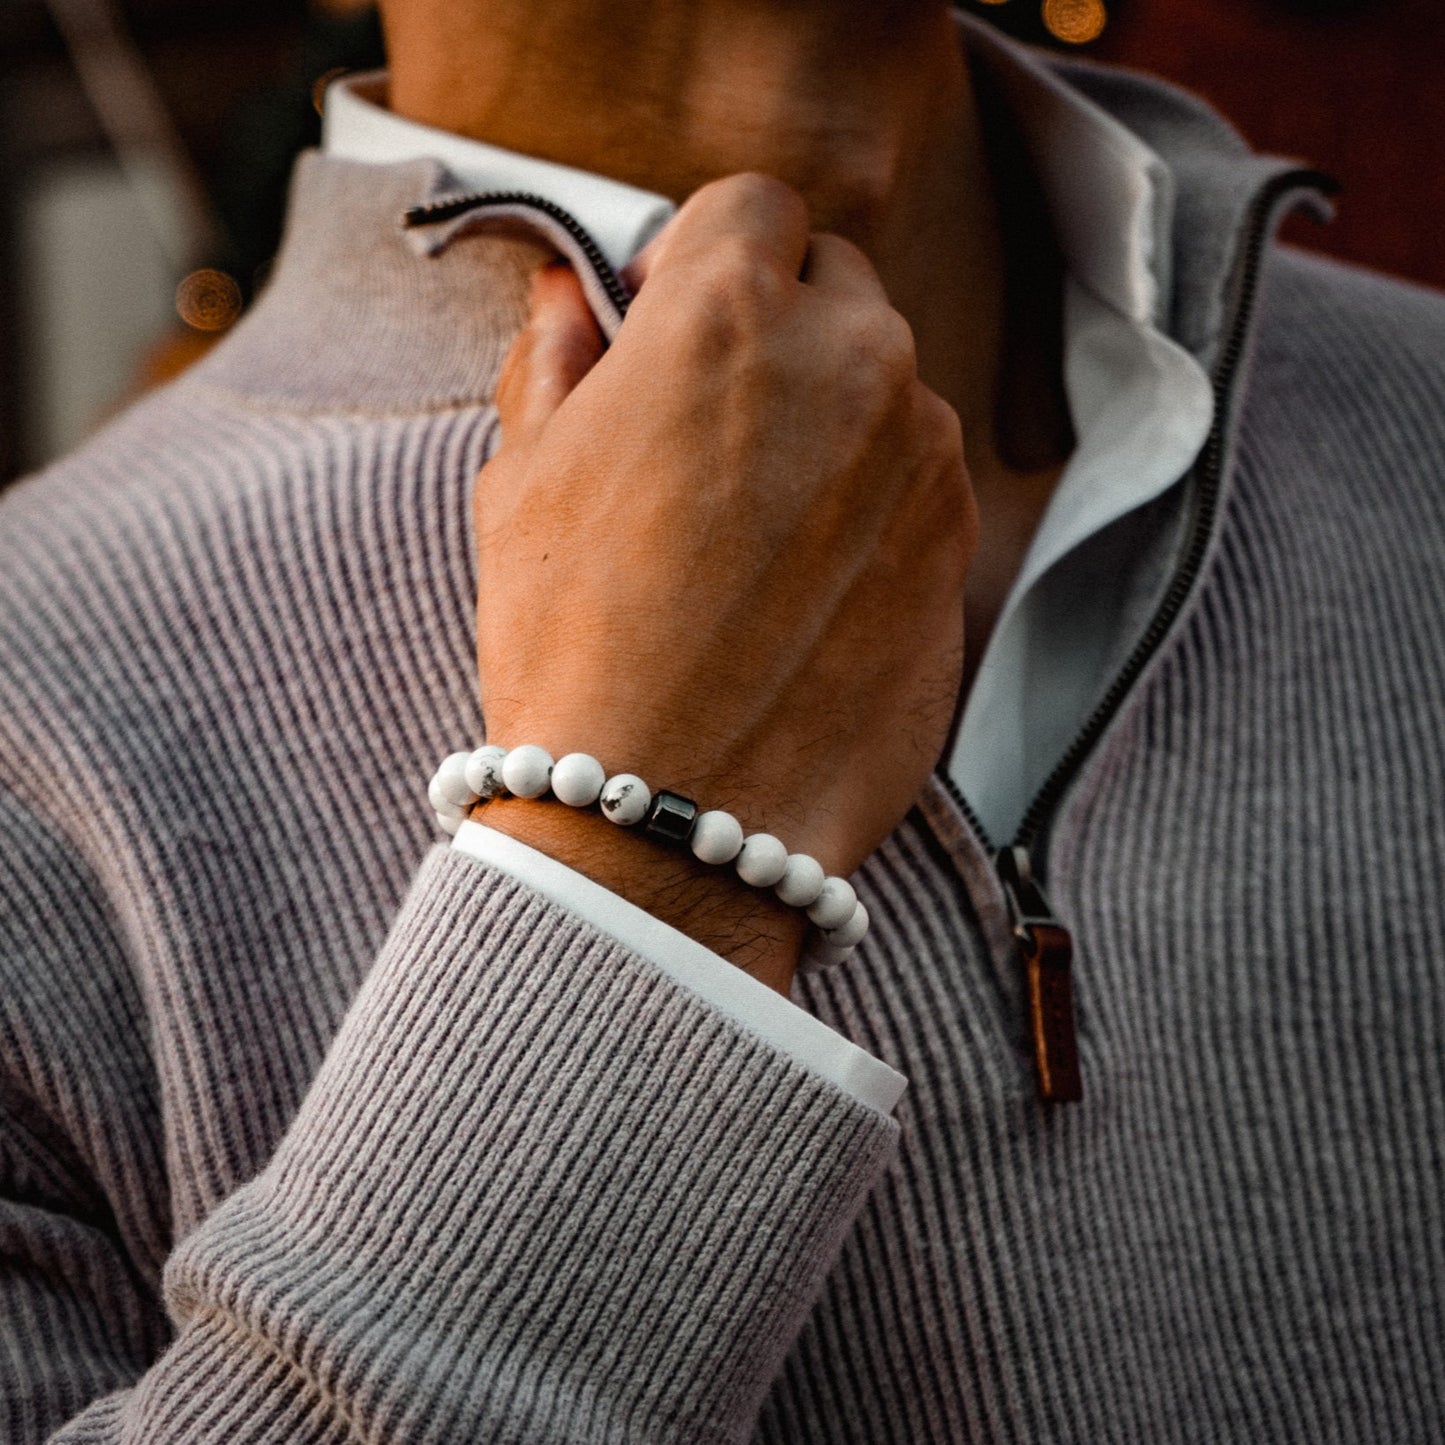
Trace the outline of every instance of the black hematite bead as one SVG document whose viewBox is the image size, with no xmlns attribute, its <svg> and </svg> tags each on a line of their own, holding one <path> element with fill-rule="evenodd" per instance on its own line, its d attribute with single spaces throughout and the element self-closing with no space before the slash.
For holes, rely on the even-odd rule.
<svg viewBox="0 0 1445 1445">
<path fill-rule="evenodd" d="M 662 789 L 653 798 L 643 824 L 644 832 L 660 841 L 681 845 L 687 843 L 699 811 L 697 804 L 690 799 Z"/>
</svg>

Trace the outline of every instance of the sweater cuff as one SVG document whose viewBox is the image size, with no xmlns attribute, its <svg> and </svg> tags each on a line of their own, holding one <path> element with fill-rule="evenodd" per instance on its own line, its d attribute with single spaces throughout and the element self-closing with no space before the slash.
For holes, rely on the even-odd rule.
<svg viewBox="0 0 1445 1445">
<path fill-rule="evenodd" d="M 577 871 L 530 846 L 479 823 L 464 822 L 454 837 L 453 848 L 513 877 L 648 959 L 660 970 L 760 1038 L 791 1055 L 799 1063 L 881 1113 L 890 1114 L 907 1086 L 907 1078 L 781 995 L 683 933 Z"/>
<path fill-rule="evenodd" d="M 228 1198 L 171 1256 L 166 1298 L 189 1343 L 176 1349 L 177 1368 L 237 1379 L 226 1439 L 250 1441 L 263 1402 L 243 1385 L 235 1354 L 247 1350 L 270 1418 L 314 1407 L 321 1430 L 345 1418 L 361 1437 L 398 1440 L 627 1438 L 743 1441 L 867 1195 L 897 1151 L 897 1125 L 713 1007 L 651 962 L 515 880 L 440 844 L 430 854 L 297 1115 L 264 1173 Z M 206 1386 L 194 1374 L 177 1394 L 150 1395 L 161 1413 Z"/>
</svg>

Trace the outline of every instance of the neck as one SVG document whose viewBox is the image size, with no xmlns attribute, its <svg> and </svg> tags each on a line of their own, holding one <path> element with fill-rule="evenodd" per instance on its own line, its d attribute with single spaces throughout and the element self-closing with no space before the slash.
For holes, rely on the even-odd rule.
<svg viewBox="0 0 1445 1445">
<path fill-rule="evenodd" d="M 970 73 L 946 7 L 930 0 L 559 0 L 538 8 L 532 0 L 395 0 L 384 8 L 390 64 L 390 106 L 400 114 L 432 126 L 613 177 L 680 201 L 709 179 L 746 170 L 765 171 L 791 184 L 808 202 L 815 227 L 845 234 L 870 254 L 895 305 L 915 328 L 922 379 L 958 409 L 974 470 L 999 468 L 995 417 L 1004 415 L 1006 287 L 1000 224 Z"/>
<path fill-rule="evenodd" d="M 392 106 L 401 113 L 439 127 L 646 186 L 680 201 L 709 179 L 751 168 L 767 169 L 807 194 L 826 227 L 854 233 L 894 199 L 908 155 L 928 127 L 929 108 L 957 83 L 958 56 L 944 8 L 930 3 L 892 4 L 871 0 L 629 0 L 486 1 L 412 0 L 386 9 Z"/>
</svg>

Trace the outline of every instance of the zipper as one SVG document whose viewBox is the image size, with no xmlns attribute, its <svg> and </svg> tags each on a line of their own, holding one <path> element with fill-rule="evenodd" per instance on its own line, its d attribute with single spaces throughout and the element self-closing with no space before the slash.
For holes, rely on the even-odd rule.
<svg viewBox="0 0 1445 1445">
<path fill-rule="evenodd" d="M 996 848 L 978 817 L 946 772 L 940 774 L 946 789 L 996 866 L 1025 978 L 1027 1020 L 1040 1098 L 1065 1103 L 1083 1098 L 1072 984 L 1072 937 L 1047 900 L 1035 875 L 1037 848 L 1044 826 L 1062 795 L 1177 618 L 1201 570 L 1218 512 L 1232 393 L 1252 319 L 1271 215 L 1280 197 L 1289 190 L 1308 187 L 1330 196 L 1340 188 L 1331 177 L 1308 168 L 1280 173 L 1264 186 L 1252 205 L 1238 271 L 1239 281 L 1233 319 L 1213 377 L 1215 408 L 1209 436 L 1195 468 L 1195 500 L 1187 551 L 1148 627 L 1104 695 L 1029 803 L 1011 846 Z"/>
<path fill-rule="evenodd" d="M 1039 1092 L 1043 1099 L 1058 1102 L 1077 1102 L 1082 1096 L 1072 980 L 1072 935 L 1055 916 L 1032 874 L 1032 861 L 1026 847 L 1015 846 L 999 850 L 997 863 L 1009 910 L 1011 927 L 1023 965 L 1029 1038 L 1032 1044 Z"/>
<path fill-rule="evenodd" d="M 484 206 L 523 205 L 541 212 L 559 224 L 575 242 L 597 277 L 612 304 L 616 307 L 620 318 L 625 315 L 631 300 L 631 294 L 587 230 L 566 209 L 535 193 L 516 191 L 497 191 L 462 194 L 411 207 L 403 213 L 403 223 L 408 229 L 448 221 L 464 213 Z"/>
</svg>

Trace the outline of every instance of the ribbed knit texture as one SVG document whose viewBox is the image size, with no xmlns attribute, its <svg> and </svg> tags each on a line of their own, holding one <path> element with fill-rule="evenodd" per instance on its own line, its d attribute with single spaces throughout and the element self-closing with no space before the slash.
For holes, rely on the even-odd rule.
<svg viewBox="0 0 1445 1445">
<path fill-rule="evenodd" d="M 1445 878 L 1444 303 L 1430 294 L 1281 251 L 1269 262 L 1224 500 L 1205 571 L 1184 613 L 1066 793 L 1038 849 L 1049 895 L 1075 936 L 1086 1100 L 1047 1111 L 1035 1101 L 1004 905 L 987 854 L 938 786 L 859 875 L 875 927 L 854 960 L 799 987 L 804 1005 L 911 1077 L 895 1124 L 852 1102 L 581 921 L 433 839 L 423 793 L 437 758 L 476 736 L 470 488 L 496 428 L 488 397 L 539 248 L 524 240 L 471 236 L 425 257 L 401 236 L 400 210 L 447 185 L 432 166 L 362 167 L 305 161 L 285 255 L 258 309 L 205 364 L 0 505 L 0 1429 L 4 1441 L 319 1442 L 1118 1442 L 1439 1440 L 1445 1431 L 1445 1215 L 1441 881 Z M 1217 356 L 1243 214 L 1273 166 L 1164 87 L 1093 70 L 1071 73 L 1161 151 L 1182 180 L 1177 332 L 1205 359 Z"/>
</svg>

